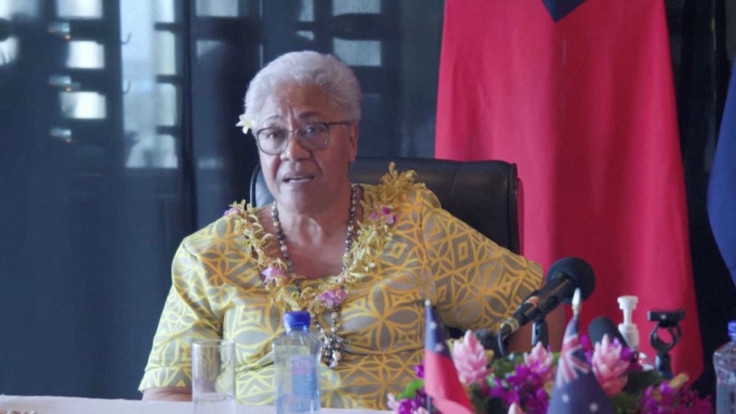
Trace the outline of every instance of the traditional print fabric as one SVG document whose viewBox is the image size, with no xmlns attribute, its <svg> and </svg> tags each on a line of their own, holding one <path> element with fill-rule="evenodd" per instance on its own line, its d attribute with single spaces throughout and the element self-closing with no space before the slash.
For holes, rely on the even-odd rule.
<svg viewBox="0 0 736 414">
<path fill-rule="evenodd" d="M 390 207 L 395 216 L 384 248 L 367 266 L 356 266 L 357 280 L 348 291 L 342 307 L 340 334 L 347 338 L 346 354 L 337 369 L 319 368 L 323 406 L 387 409 L 386 394 L 399 392 L 414 376 L 413 367 L 422 361 L 424 334 L 424 301 L 429 298 L 447 325 L 466 329 L 493 328 L 516 309 L 522 299 L 539 287 L 542 277 L 539 265 L 514 254 L 492 242 L 441 208 L 435 195 L 416 183 L 397 193 L 395 183 L 406 179 L 406 175 L 393 173 L 377 186 L 364 185 L 364 218 Z M 249 207 L 244 211 L 227 215 L 185 239 L 176 254 L 172 266 L 172 287 L 164 308 L 140 389 L 174 386 L 190 387 L 190 343 L 193 339 L 222 337 L 235 341 L 237 357 L 237 400 L 244 404 L 273 404 L 274 396 L 272 342 L 284 332 L 280 323 L 284 308 L 270 299 L 262 281 L 261 270 L 253 256 L 255 240 L 235 231 L 242 228 L 244 221 L 262 229 L 253 219 L 255 209 Z M 269 243 L 262 251 L 277 249 L 275 238 L 265 236 L 261 237 Z M 323 326 L 328 326 L 330 311 L 315 316 Z M 320 280 L 304 280 L 302 289 L 319 286 Z"/>
</svg>

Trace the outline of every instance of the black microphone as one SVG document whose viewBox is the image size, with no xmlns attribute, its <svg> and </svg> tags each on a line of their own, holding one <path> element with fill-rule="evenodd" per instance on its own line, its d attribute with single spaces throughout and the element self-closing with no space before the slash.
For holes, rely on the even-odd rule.
<svg viewBox="0 0 736 414">
<path fill-rule="evenodd" d="M 601 342 L 605 334 L 608 335 L 610 341 L 613 342 L 614 338 L 617 338 L 619 342 L 622 346 L 628 346 L 627 342 L 618 329 L 615 323 L 605 316 L 601 316 L 592 320 L 588 326 L 588 334 L 591 341 L 594 344 Z"/>
<path fill-rule="evenodd" d="M 522 303 L 514 314 L 499 325 L 498 336 L 504 338 L 517 330 L 522 326 L 533 320 L 541 319 L 562 303 L 571 303 L 574 292 L 578 287 L 581 291 L 581 300 L 587 299 L 593 292 L 595 285 L 595 277 L 591 266 L 581 258 L 569 257 L 556 261 L 550 268 L 548 272 L 547 283 L 538 291 L 534 293 Z"/>
</svg>

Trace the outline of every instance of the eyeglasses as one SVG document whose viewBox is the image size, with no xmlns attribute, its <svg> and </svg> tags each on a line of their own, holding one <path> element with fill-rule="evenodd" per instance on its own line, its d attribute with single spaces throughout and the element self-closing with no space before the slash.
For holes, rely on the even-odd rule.
<svg viewBox="0 0 736 414">
<path fill-rule="evenodd" d="M 285 128 L 275 127 L 263 128 L 254 132 L 259 149 L 265 153 L 271 155 L 280 155 L 287 147 L 290 134 L 295 133 L 298 144 L 303 148 L 311 151 L 321 149 L 326 147 L 329 141 L 329 130 L 332 125 L 348 125 L 352 123 L 348 121 L 343 121 L 339 122 L 316 122 L 305 124 L 294 130 L 289 130 Z"/>
</svg>

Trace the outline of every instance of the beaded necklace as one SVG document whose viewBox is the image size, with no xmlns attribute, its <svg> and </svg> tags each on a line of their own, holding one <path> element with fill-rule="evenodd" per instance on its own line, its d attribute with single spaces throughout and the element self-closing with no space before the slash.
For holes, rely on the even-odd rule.
<svg viewBox="0 0 736 414">
<path fill-rule="evenodd" d="M 321 334 L 323 343 L 321 359 L 329 368 L 337 368 L 344 352 L 345 346 L 347 342 L 345 338 L 338 334 L 341 310 L 341 301 L 336 301 L 329 309 L 331 312 L 330 317 L 330 325 L 327 332 L 319 322 L 316 324 Z M 343 255 L 343 259 L 342 273 L 347 271 L 346 265 L 353 243 L 355 224 L 355 217 L 357 198 L 356 186 L 351 186 L 349 213 L 349 218 L 347 227 L 345 243 L 346 247 Z M 274 202 L 272 207 L 271 216 L 280 250 L 281 254 L 286 266 L 286 269 L 292 278 L 294 275 L 294 268 L 288 251 L 278 213 L 277 202 Z M 302 292 L 301 285 L 301 279 L 293 279 L 298 292 L 300 296 Z"/>
</svg>

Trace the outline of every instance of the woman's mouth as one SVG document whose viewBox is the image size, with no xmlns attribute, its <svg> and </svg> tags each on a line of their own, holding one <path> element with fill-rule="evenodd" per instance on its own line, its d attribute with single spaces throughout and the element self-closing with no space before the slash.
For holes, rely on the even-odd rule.
<svg viewBox="0 0 736 414">
<path fill-rule="evenodd" d="M 288 183 L 301 183 L 305 182 L 310 181 L 315 178 L 313 177 L 315 176 L 308 174 L 292 174 L 288 175 L 283 178 L 283 182 Z"/>
</svg>

